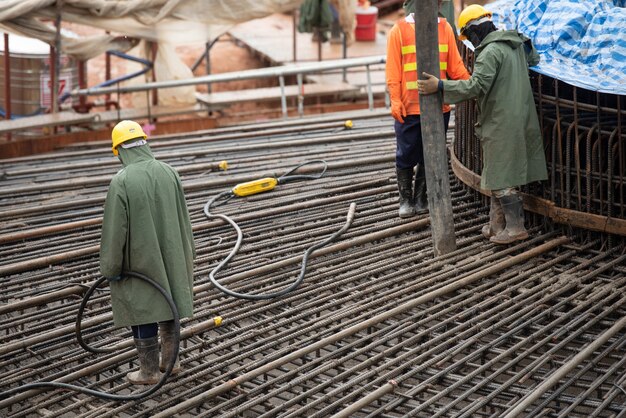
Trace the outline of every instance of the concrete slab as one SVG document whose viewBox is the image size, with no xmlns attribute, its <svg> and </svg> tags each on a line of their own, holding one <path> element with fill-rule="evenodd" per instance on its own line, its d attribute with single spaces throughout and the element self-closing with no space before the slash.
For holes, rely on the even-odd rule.
<svg viewBox="0 0 626 418">
<path fill-rule="evenodd" d="M 301 95 L 304 97 L 313 96 L 336 95 L 357 91 L 359 88 L 340 81 L 329 84 L 303 84 L 301 92 L 296 85 L 291 85 L 285 86 L 284 92 L 278 87 L 261 88 L 245 90 L 218 92 L 209 94 L 201 93 L 196 93 L 197 99 L 201 102 L 208 105 L 225 105 L 239 102 L 256 101 L 254 102 L 264 101 L 279 100 L 283 95 L 286 97 L 297 97 Z"/>
</svg>

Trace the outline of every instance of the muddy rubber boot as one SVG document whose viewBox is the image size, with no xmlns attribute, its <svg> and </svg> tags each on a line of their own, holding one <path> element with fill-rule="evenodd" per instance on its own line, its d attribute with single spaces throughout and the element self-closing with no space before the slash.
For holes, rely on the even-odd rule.
<svg viewBox="0 0 626 418">
<path fill-rule="evenodd" d="M 414 196 L 415 212 L 418 214 L 422 214 L 428 212 L 427 190 L 427 186 L 426 182 L 424 164 L 418 164 L 416 168 L 415 177 L 414 191 L 413 198 Z"/>
<path fill-rule="evenodd" d="M 522 199 L 519 195 L 510 195 L 499 198 L 506 222 L 506 228 L 490 238 L 490 241 L 497 244 L 509 244 L 516 241 L 528 238 L 528 234 L 524 226 L 524 215 Z"/>
<path fill-rule="evenodd" d="M 399 192 L 399 218 L 408 218 L 415 215 L 414 203 L 412 199 L 413 192 L 412 188 L 413 174 L 413 169 L 402 169 L 396 168 L 398 188 Z"/>
<path fill-rule="evenodd" d="M 159 371 L 158 365 L 159 361 L 159 350 L 158 337 L 154 335 L 154 337 L 142 339 L 134 339 L 135 344 L 138 354 L 140 368 L 139 371 L 127 373 L 127 378 L 130 383 L 138 385 L 147 385 L 156 384 L 160 379 L 162 375 Z"/>
<path fill-rule="evenodd" d="M 159 331 L 161 339 L 161 358 L 159 368 L 161 372 L 165 372 L 166 368 L 170 362 L 174 354 L 176 348 L 175 341 L 176 330 L 174 326 L 174 321 L 168 321 L 159 323 Z M 180 372 L 180 362 L 177 354 L 176 356 L 176 360 L 173 368 L 170 375 L 174 375 Z"/>
<path fill-rule="evenodd" d="M 490 199 L 489 223 L 482 228 L 482 233 L 486 239 L 490 239 L 493 236 L 504 230 L 505 226 L 505 218 L 500 201 L 496 198 L 492 196 Z"/>
</svg>

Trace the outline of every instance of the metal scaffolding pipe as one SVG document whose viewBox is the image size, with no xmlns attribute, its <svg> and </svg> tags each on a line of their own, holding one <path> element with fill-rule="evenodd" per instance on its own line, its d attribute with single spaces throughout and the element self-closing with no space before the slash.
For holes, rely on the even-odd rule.
<svg viewBox="0 0 626 418">
<path fill-rule="evenodd" d="M 290 64 L 282 66 L 240 71 L 229 73 L 216 74 L 185 79 L 146 83 L 141 85 L 131 86 L 121 86 L 81 89 L 73 90 L 70 96 L 75 97 L 83 95 L 98 95 L 116 93 L 125 93 L 165 88 L 177 87 L 231 81 L 249 80 L 249 79 L 286 76 L 354 67 L 360 67 L 368 65 L 385 64 L 386 60 L 385 55 L 378 56 L 322 61 L 324 62 Z"/>
</svg>

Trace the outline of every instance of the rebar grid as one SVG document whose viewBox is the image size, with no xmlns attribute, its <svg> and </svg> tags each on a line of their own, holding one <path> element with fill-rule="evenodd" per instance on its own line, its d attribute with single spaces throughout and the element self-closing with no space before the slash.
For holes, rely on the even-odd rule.
<svg viewBox="0 0 626 418">
<path fill-rule="evenodd" d="M 568 210 L 567 215 L 553 217 L 561 223 L 576 223 L 576 231 L 582 239 L 591 239 L 593 234 L 589 230 L 603 231 L 602 223 L 610 223 L 612 219 L 626 219 L 626 133 L 624 129 L 626 116 L 626 97 L 584 90 L 544 75 L 531 73 L 531 79 L 540 120 L 548 171 L 548 181 L 523 187 L 522 192 L 542 198 L 559 208 Z M 457 106 L 456 140 L 454 144 L 454 153 L 464 167 L 480 176 L 482 168 L 482 155 L 479 139 L 474 136 L 474 123 L 476 119 L 476 110 L 474 102 L 467 102 Z M 622 244 L 626 235 L 626 226 L 622 223 L 610 229 L 612 233 L 596 235 L 607 241 L 607 245 Z M 599 215 L 598 224 L 594 225 L 591 217 L 584 214 Z"/>
<path fill-rule="evenodd" d="M 158 138 L 157 152 L 181 171 L 198 249 L 194 280 L 194 318 L 181 321 L 184 332 L 219 315 L 224 319 L 222 326 L 184 335 L 181 345 L 182 372 L 149 399 L 121 404 L 62 391 L 33 391 L 0 401 L 0 414 L 15 417 L 48 416 L 96 417 L 153 416 L 330 416 L 366 400 L 353 416 L 501 416 L 624 315 L 621 296 L 624 290 L 622 246 L 602 247 L 601 240 L 553 247 L 538 254 L 533 250 L 558 238 L 557 233 L 531 229 L 532 240 L 502 248 L 485 241 L 479 230 L 488 218 L 482 202 L 451 177 L 458 251 L 434 258 L 426 214 L 406 221 L 397 218 L 397 200 L 393 164 L 394 141 L 387 119 L 363 118 L 351 132 L 322 127 L 319 121 L 297 129 L 255 134 L 254 127 L 186 135 L 184 140 Z M 94 356 L 81 350 L 73 337 L 76 308 L 86 285 L 99 278 L 97 252 L 74 255 L 98 245 L 100 224 L 74 228 L 72 223 L 100 217 L 107 183 L 47 190 L 44 185 L 85 173 L 82 177 L 103 177 L 116 171 L 110 163 L 93 171 L 86 169 L 101 162 L 100 149 L 79 149 L 13 162 L 0 162 L 1 170 L 12 173 L 11 188 L 24 187 L 24 194 L 0 195 L 3 231 L 0 235 L 0 268 L 19 262 L 21 270 L 0 277 L 0 353 L 0 390 L 33 381 L 59 379 L 117 394 L 127 394 L 136 389 L 125 381 L 125 374 L 137 366 L 128 329 L 113 330 L 107 289 L 98 292 L 91 301 L 85 335 L 94 345 L 122 343 L 119 353 Z M 234 232 L 219 222 L 208 222 L 200 211 L 210 196 L 262 173 L 280 174 L 304 159 L 326 159 L 332 167 L 323 179 L 280 186 L 270 193 L 230 201 L 215 210 L 233 216 L 244 230 L 244 246 L 218 280 L 239 292 L 266 292 L 283 288 L 294 280 L 303 250 L 333 232 L 342 224 L 350 201 L 357 201 L 357 216 L 353 225 L 332 248 L 311 259 L 307 276 L 299 289 L 277 300 L 251 303 L 234 299 L 217 292 L 207 280 L 208 272 L 226 255 L 234 241 Z M 525 412 L 530 416 L 618 415 L 624 402 L 624 335 L 618 334 Z M 7 225 L 7 235 L 52 226 L 60 230 L 38 232 L 24 239 L 1 241 Z M 220 159 L 232 159 L 229 172 L 205 171 Z M 62 161 L 68 154 L 78 165 L 68 171 Z M 51 254 L 60 259 L 44 265 L 38 262 Z M 424 302 L 396 311 L 418 299 Z"/>
</svg>

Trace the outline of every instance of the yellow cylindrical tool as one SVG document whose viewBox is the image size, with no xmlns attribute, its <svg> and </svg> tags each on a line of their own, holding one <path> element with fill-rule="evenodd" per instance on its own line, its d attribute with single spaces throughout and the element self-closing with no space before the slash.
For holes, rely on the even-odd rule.
<svg viewBox="0 0 626 418">
<path fill-rule="evenodd" d="M 233 194 L 240 197 L 259 193 L 272 190 L 278 184 L 278 180 L 276 178 L 268 177 L 236 185 L 232 190 Z"/>
</svg>

